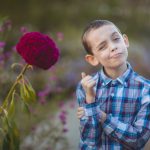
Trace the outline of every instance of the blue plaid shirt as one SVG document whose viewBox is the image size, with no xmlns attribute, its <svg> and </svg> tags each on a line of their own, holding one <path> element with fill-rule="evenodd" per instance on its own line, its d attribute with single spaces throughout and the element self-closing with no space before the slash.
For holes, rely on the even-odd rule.
<svg viewBox="0 0 150 150">
<path fill-rule="evenodd" d="M 78 84 L 76 92 L 78 103 L 80 107 L 84 107 L 87 115 L 80 119 L 80 142 L 79 146 L 81 150 L 135 150 L 142 150 L 144 146 L 148 140 L 150 136 L 150 81 L 135 73 L 128 62 L 128 68 L 125 73 L 121 76 L 114 80 L 110 79 L 104 74 L 103 69 L 92 76 L 96 81 L 95 92 L 96 90 L 95 102 L 90 104 L 86 103 L 85 93 L 80 83 Z M 101 111 L 105 112 L 107 115 L 106 119 L 103 124 L 99 122 Z"/>
</svg>

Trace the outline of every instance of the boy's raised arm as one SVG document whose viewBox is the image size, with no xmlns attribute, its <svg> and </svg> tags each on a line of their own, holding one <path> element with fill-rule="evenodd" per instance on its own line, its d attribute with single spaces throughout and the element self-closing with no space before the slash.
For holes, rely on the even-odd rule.
<svg viewBox="0 0 150 150">
<path fill-rule="evenodd" d="M 87 148 L 94 150 L 98 150 L 100 146 L 100 136 L 101 130 L 99 120 L 97 114 L 93 115 L 95 116 L 87 116 L 80 119 L 80 149 L 89 149 Z M 79 83 L 76 90 L 76 94 L 78 103 L 80 107 L 82 107 L 90 109 L 95 108 L 96 104 L 96 103 L 87 104 L 86 101 L 86 95 L 84 90 L 81 84 Z"/>
</svg>

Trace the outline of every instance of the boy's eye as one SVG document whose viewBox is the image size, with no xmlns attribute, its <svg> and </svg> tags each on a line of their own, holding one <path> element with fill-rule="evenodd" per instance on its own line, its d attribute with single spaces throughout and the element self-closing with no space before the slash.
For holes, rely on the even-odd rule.
<svg viewBox="0 0 150 150">
<path fill-rule="evenodd" d="M 113 41 L 116 41 L 121 40 L 119 39 L 121 38 L 117 37 L 113 39 L 115 40 Z"/>
<path fill-rule="evenodd" d="M 98 49 L 101 50 L 105 49 L 106 46 L 105 45 L 101 47 Z"/>
</svg>

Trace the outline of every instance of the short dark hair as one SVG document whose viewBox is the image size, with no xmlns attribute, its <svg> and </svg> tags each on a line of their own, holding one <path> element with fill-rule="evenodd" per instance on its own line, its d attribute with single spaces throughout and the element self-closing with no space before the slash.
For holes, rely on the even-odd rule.
<svg viewBox="0 0 150 150">
<path fill-rule="evenodd" d="M 88 54 L 89 54 L 93 55 L 91 48 L 91 47 L 87 41 L 86 38 L 87 34 L 93 29 L 96 29 L 105 25 L 113 25 L 118 29 L 119 33 L 120 31 L 116 26 L 115 24 L 110 21 L 106 20 L 95 20 L 91 22 L 86 26 L 86 27 L 83 32 L 82 37 L 82 43 L 84 47 L 84 48 Z"/>
</svg>

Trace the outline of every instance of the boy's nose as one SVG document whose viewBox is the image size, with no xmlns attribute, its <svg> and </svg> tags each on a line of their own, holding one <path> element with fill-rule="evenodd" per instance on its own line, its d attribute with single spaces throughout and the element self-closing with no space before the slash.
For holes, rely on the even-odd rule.
<svg viewBox="0 0 150 150">
<path fill-rule="evenodd" d="M 115 46 L 114 49 L 113 47 L 111 51 L 116 51 L 117 49 Z"/>
<path fill-rule="evenodd" d="M 110 51 L 112 52 L 117 50 L 117 48 L 115 44 L 111 43 L 110 46 Z"/>
</svg>

